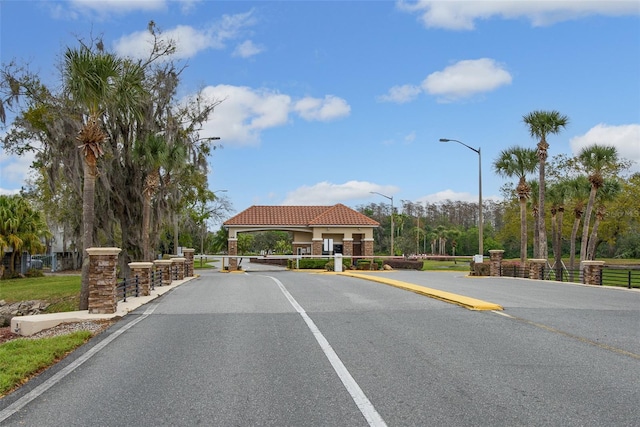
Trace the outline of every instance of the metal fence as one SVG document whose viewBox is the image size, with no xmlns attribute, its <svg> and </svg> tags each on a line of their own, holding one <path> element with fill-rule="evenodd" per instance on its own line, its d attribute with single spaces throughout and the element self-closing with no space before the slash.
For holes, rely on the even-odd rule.
<svg viewBox="0 0 640 427">
<path fill-rule="evenodd" d="M 151 271 L 150 282 L 150 289 L 154 291 L 156 287 L 161 287 L 162 285 L 162 272 L 159 270 L 153 270 Z"/>
<path fill-rule="evenodd" d="M 610 286 L 625 287 L 629 289 L 636 288 L 640 288 L 640 269 L 632 269 L 607 267 L 602 270 L 599 284 L 605 286 Z M 542 280 L 549 280 L 576 283 L 585 283 L 582 270 L 578 269 L 569 269 L 565 267 L 558 269 L 548 267 L 544 267 L 542 273 Z M 500 276 L 507 277 L 530 278 L 530 269 L 527 267 L 523 267 L 516 265 L 502 265 L 500 269 Z"/>
<path fill-rule="evenodd" d="M 127 297 L 138 297 L 140 293 L 139 279 L 137 275 L 127 279 L 122 279 L 117 282 L 116 288 L 116 292 L 117 300 L 120 301 L 126 302 Z"/>
</svg>

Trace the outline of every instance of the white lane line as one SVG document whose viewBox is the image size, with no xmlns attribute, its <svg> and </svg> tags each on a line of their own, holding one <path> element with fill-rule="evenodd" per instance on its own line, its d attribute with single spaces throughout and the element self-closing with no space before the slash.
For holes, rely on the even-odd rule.
<svg viewBox="0 0 640 427">
<path fill-rule="evenodd" d="M 270 276 L 266 276 L 275 281 L 284 295 L 295 309 L 302 317 L 316 339 L 338 376 L 365 418 L 370 426 L 383 427 L 387 426 L 385 422 L 371 403 L 355 380 L 344 365 L 327 340 L 303 308 L 293 297 L 279 280 Z"/>
<path fill-rule="evenodd" d="M 513 319 L 514 317 L 506 313 L 500 311 L 494 310 L 491 311 L 491 312 L 508 318 L 512 318 Z"/>
<path fill-rule="evenodd" d="M 59 371 L 51 377 L 28 393 L 23 396 L 15 402 L 0 412 L 0 422 L 4 421 L 56 384 L 96 354 L 114 340 L 126 331 L 150 315 L 157 308 L 158 304 L 153 304 L 148 307 L 140 317 L 125 325 L 93 347 L 77 359 Z"/>
</svg>

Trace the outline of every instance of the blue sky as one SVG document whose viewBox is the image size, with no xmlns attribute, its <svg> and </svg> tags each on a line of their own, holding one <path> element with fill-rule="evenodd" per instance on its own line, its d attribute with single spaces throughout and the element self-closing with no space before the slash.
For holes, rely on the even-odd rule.
<svg viewBox="0 0 640 427">
<path fill-rule="evenodd" d="M 557 110 L 569 117 L 571 123 L 561 134 L 549 137 L 550 155 L 577 153 L 581 147 L 595 143 L 615 145 L 623 157 L 636 162 L 633 171 L 640 171 L 640 1 L 449 1 L 445 2 L 341 1 L 88 1 L 2 1 L 0 5 L 1 32 L 0 53 L 3 64 L 13 59 L 27 62 L 52 86 L 60 82 L 57 65 L 65 46 L 75 46 L 76 40 L 102 34 L 106 47 L 122 55 L 137 57 L 148 47 L 146 28 L 150 19 L 178 45 L 177 57 L 186 63 L 179 96 L 185 98 L 201 89 L 211 98 L 224 99 L 200 134 L 204 137 L 218 136 L 223 147 L 210 156 L 210 190 L 225 190 L 237 213 L 253 205 L 356 205 L 390 202 L 372 191 L 392 196 L 397 207 L 402 201 L 478 200 L 478 155 L 458 143 L 439 143 L 440 138 L 457 139 L 482 151 L 483 196 L 499 198 L 504 179 L 495 175 L 490 167 L 500 151 L 512 145 L 536 146 L 521 118 L 533 110 Z M 13 193 L 23 185 L 31 159 L 9 156 L 0 150 L 0 193 Z"/>
</svg>

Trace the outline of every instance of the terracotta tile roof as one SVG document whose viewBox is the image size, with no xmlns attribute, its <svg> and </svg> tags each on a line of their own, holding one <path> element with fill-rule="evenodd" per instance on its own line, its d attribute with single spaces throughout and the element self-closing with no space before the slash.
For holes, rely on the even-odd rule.
<svg viewBox="0 0 640 427">
<path fill-rule="evenodd" d="M 375 227 L 380 226 L 378 222 L 342 204 L 331 206 L 253 206 L 227 220 L 223 225 L 230 226 L 325 226 L 331 225 L 352 226 L 364 226 Z"/>
</svg>

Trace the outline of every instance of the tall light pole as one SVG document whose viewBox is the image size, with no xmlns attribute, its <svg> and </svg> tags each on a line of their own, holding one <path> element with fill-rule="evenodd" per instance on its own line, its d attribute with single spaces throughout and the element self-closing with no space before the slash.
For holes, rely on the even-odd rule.
<svg viewBox="0 0 640 427">
<path fill-rule="evenodd" d="M 440 138 L 439 141 L 442 142 L 456 142 L 464 146 L 478 154 L 478 160 L 479 164 L 478 173 L 479 197 L 478 207 L 479 215 L 478 225 L 479 229 L 479 249 L 478 254 L 483 256 L 483 218 L 482 195 L 482 184 L 481 161 L 481 147 L 476 149 L 458 140 L 452 139 Z"/>
<path fill-rule="evenodd" d="M 393 203 L 393 196 L 388 196 L 381 193 L 372 191 L 371 194 L 376 194 L 386 198 L 390 200 L 391 204 L 391 240 L 390 242 L 391 246 L 391 250 L 390 252 L 391 256 L 394 256 L 394 220 L 393 216 L 394 212 Z"/>
</svg>

